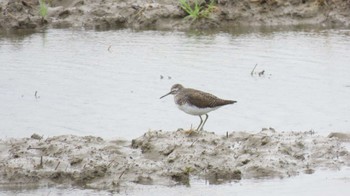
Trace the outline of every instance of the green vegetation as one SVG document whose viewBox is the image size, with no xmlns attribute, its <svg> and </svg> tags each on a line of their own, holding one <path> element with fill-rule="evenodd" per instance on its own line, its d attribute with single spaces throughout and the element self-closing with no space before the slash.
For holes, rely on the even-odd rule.
<svg viewBox="0 0 350 196">
<path fill-rule="evenodd" d="M 191 6 L 189 0 L 178 0 L 180 1 L 180 5 L 183 10 L 190 15 L 187 16 L 190 17 L 194 20 L 199 18 L 200 14 L 200 10 L 202 9 L 198 2 L 198 0 L 196 0 L 194 1 L 194 5 Z"/>
<path fill-rule="evenodd" d="M 180 7 L 189 15 L 185 18 L 190 17 L 193 21 L 198 19 L 201 18 L 208 18 L 211 12 L 212 14 L 213 10 L 214 12 L 215 6 L 214 0 L 211 0 L 209 4 L 207 3 L 203 0 L 194 0 L 193 3 L 189 0 L 179 0 L 180 4 Z"/>
<path fill-rule="evenodd" d="M 39 0 L 40 5 L 40 9 L 39 12 L 41 17 L 43 18 L 47 16 L 48 8 L 47 4 L 46 4 L 45 0 Z"/>
</svg>

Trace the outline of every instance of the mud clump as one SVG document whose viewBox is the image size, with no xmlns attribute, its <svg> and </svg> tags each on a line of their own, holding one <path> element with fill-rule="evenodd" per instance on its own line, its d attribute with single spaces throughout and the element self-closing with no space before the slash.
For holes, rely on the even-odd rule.
<svg viewBox="0 0 350 196">
<path fill-rule="evenodd" d="M 232 171 L 226 169 L 222 169 L 218 168 L 219 169 L 214 169 L 209 171 L 209 172 L 206 176 L 206 181 L 207 179 L 210 184 L 219 184 L 234 181 L 238 181 L 242 179 L 242 174 L 240 170 L 236 170 Z"/>
<path fill-rule="evenodd" d="M 153 131 L 147 132 L 142 136 L 131 141 L 121 140 L 105 140 L 99 137 L 66 135 L 56 136 L 47 138 L 34 134 L 29 138 L 19 138 L 0 140 L 0 187 L 16 184 L 64 184 L 80 186 L 86 188 L 114 190 L 131 187 L 136 184 L 149 185 L 191 185 L 191 179 L 205 179 L 211 184 L 219 184 L 253 178 L 285 178 L 303 173 L 312 174 L 320 168 L 337 169 L 350 165 L 350 153 L 342 142 L 348 142 L 349 135 L 344 133 L 333 133 L 326 137 L 316 135 L 312 132 L 277 132 L 272 129 L 264 129 L 259 133 L 235 132 L 222 136 L 203 131 L 189 136 L 188 132 L 182 130 L 173 132 Z"/>
<path fill-rule="evenodd" d="M 327 136 L 330 138 L 336 138 L 340 140 L 340 141 L 349 142 L 350 142 L 350 134 L 337 132 L 332 132 L 334 133 L 331 133 Z"/>
<path fill-rule="evenodd" d="M 188 185 L 190 184 L 189 173 L 188 171 L 182 171 L 180 172 L 168 174 L 170 175 L 172 180 L 173 180 L 179 184 Z"/>
<path fill-rule="evenodd" d="M 278 0 L 216 0 L 214 6 L 207 17 L 203 17 L 196 20 L 185 19 L 188 14 L 180 8 L 180 4 L 178 0 L 160 0 L 156 1 L 122 0 L 56 0 L 46 1 L 48 5 L 47 15 L 43 16 L 39 14 L 40 6 L 38 0 L 5 0 L 0 2 L 0 29 L 39 29 L 45 27 L 63 28 L 72 27 L 81 27 L 93 29 L 130 28 L 139 29 L 143 28 L 162 29 L 183 29 L 196 28 L 203 29 L 242 25 L 246 26 L 253 25 L 299 25 L 301 24 L 350 25 L 350 1 L 336 0 L 331 1 L 315 0 L 303 0 L 305 1 L 293 0 L 284 1 Z M 202 5 L 203 8 L 208 5 Z"/>
</svg>

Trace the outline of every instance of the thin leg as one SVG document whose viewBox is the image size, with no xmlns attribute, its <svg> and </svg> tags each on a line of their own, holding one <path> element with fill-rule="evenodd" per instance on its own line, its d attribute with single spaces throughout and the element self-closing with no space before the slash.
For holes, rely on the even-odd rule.
<svg viewBox="0 0 350 196">
<path fill-rule="evenodd" d="M 203 120 L 201 116 L 202 115 L 199 115 L 200 119 L 200 123 L 196 130 L 197 132 L 202 124 Z"/>
<path fill-rule="evenodd" d="M 206 117 L 204 121 L 200 130 L 203 130 L 204 125 L 206 122 L 209 116 L 207 115 L 209 114 L 205 114 L 206 116 Z"/>
</svg>

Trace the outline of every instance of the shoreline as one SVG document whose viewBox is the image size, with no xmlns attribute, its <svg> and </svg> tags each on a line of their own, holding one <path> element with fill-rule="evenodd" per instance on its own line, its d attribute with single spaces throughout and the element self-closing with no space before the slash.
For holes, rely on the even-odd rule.
<svg viewBox="0 0 350 196">
<path fill-rule="evenodd" d="M 129 1 L 121 0 L 99 0 L 95 1 L 89 0 L 77 0 L 73 1 L 63 0 L 52 0 L 48 5 L 46 16 L 41 17 L 39 13 L 40 6 L 38 1 L 34 0 L 5 0 L 0 3 L 0 29 L 6 30 L 27 29 L 60 28 L 81 28 L 101 30 L 125 28 L 138 29 L 173 30 L 206 29 L 217 29 L 235 26 L 267 26 L 290 25 L 306 25 L 339 26 L 350 27 L 350 2 L 339 0 L 332 1 L 322 0 L 290 0 L 286 2 L 278 0 L 245 0 L 241 1 L 237 0 L 230 1 L 224 0 L 216 0 L 214 6 L 207 17 L 195 20 L 185 19 L 188 14 L 180 8 L 179 0 L 165 0 L 143 1 L 133 0 Z"/>
<path fill-rule="evenodd" d="M 264 129 L 258 133 L 238 132 L 233 132 L 227 135 L 218 135 L 214 133 L 205 131 L 190 135 L 188 131 L 181 130 L 172 132 L 154 131 L 148 131 L 142 136 L 131 141 L 118 139 L 108 140 L 92 136 L 84 136 L 64 135 L 42 138 L 35 133 L 29 138 L 0 139 L 0 162 L 2 166 L 0 170 L 0 187 L 24 186 L 29 185 L 34 187 L 44 183 L 55 185 L 67 185 L 85 188 L 113 190 L 121 190 L 138 185 L 158 185 L 162 186 L 191 185 L 191 178 L 205 180 L 214 185 L 232 182 L 238 182 L 243 179 L 262 179 L 285 178 L 298 175 L 302 173 L 311 175 L 316 171 L 321 169 L 336 170 L 346 167 L 350 167 L 350 152 L 343 144 L 350 142 L 350 134 L 344 133 L 331 133 L 328 137 L 320 136 L 311 132 L 278 132 L 272 129 Z"/>
</svg>

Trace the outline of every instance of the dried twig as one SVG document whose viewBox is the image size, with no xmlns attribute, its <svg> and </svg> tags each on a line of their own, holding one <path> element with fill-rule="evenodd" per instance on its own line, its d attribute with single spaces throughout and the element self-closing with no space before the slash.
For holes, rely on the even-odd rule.
<svg viewBox="0 0 350 196">
<path fill-rule="evenodd" d="M 60 165 L 60 161 L 59 161 L 55 169 L 56 171 L 59 165 Z"/>
<path fill-rule="evenodd" d="M 118 179 L 122 179 L 121 178 L 128 169 L 127 167 L 121 174 Z"/>
<path fill-rule="evenodd" d="M 252 71 L 251 72 L 251 76 L 253 76 L 255 69 L 256 68 L 258 64 L 255 64 L 255 65 Z"/>
<path fill-rule="evenodd" d="M 108 169 L 112 164 L 113 162 L 114 164 L 115 160 L 113 160 L 107 165 Z M 120 163 L 117 163 L 117 167 L 119 164 Z"/>
<path fill-rule="evenodd" d="M 26 149 L 29 150 L 33 149 L 36 150 L 44 150 L 47 148 L 43 147 L 32 147 L 30 146 Z"/>
<path fill-rule="evenodd" d="M 191 148 L 194 144 L 194 143 L 198 141 L 199 139 L 198 137 L 190 146 Z"/>
</svg>

